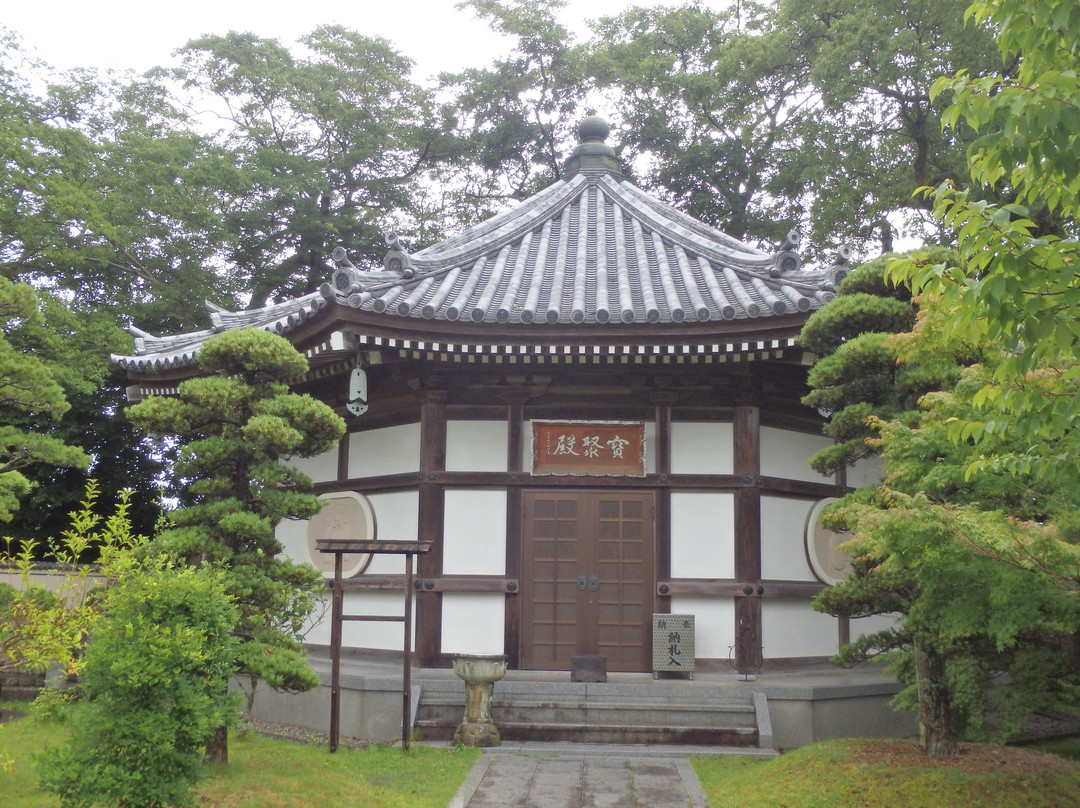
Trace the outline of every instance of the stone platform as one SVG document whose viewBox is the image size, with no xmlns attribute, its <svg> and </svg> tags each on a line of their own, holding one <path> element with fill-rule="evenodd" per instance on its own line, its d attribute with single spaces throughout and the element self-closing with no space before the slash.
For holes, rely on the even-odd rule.
<svg viewBox="0 0 1080 808">
<path fill-rule="evenodd" d="M 648 673 L 610 673 L 607 682 L 571 682 L 569 672 L 508 671 L 495 688 L 491 711 L 505 741 L 588 741 L 606 743 L 698 744 L 787 749 L 835 737 L 903 737 L 917 734 L 914 715 L 894 712 L 888 705 L 901 686 L 873 665 L 846 671 L 822 665 L 760 674 L 749 681 L 734 673 L 698 672 L 693 680 L 656 680 Z M 401 740 L 401 664 L 351 653 L 342 660 L 341 735 L 385 744 Z M 448 669 L 412 669 L 414 735 L 427 740 L 448 742 L 465 709 L 464 684 Z M 329 726 L 329 657 L 316 651 L 310 658 L 324 685 L 308 693 L 284 696 L 261 685 L 252 711 L 256 719 L 323 731 Z M 717 714 L 733 712 L 735 723 L 727 726 Z"/>
</svg>

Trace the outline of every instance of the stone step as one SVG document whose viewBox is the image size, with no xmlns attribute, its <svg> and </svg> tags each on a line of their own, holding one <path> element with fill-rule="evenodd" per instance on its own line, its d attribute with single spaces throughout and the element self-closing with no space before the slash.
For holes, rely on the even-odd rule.
<svg viewBox="0 0 1080 808">
<path fill-rule="evenodd" d="M 502 721 L 494 719 L 502 739 L 509 741 L 566 741 L 583 743 L 630 744 L 686 744 L 712 746 L 750 747 L 758 744 L 757 728 L 679 727 L 609 725 L 589 723 L 567 722 L 547 723 L 523 721 Z M 420 740 L 438 741 L 451 739 L 459 723 L 418 719 L 413 726 Z"/>
<path fill-rule="evenodd" d="M 709 693 L 648 685 L 605 687 L 541 683 L 498 683 L 491 704 L 492 718 L 504 739 L 519 741 L 566 741 L 608 743 L 673 743 L 727 746 L 753 746 L 759 742 L 758 717 L 751 694 Z M 432 688 L 424 685 L 414 726 L 423 739 L 448 740 L 463 718 L 464 693 L 462 684 L 440 683 Z"/>
<path fill-rule="evenodd" d="M 695 727 L 708 727 L 719 728 L 756 726 L 756 713 L 752 704 L 705 705 L 683 705 L 613 702 L 562 703 L 536 700 L 515 700 L 507 702 L 493 701 L 491 707 L 493 719 L 498 723 L 513 721 L 525 721 L 549 723 L 570 723 L 605 724 L 626 726 Z M 427 718 L 442 716 L 459 721 L 464 709 L 463 701 L 443 700 L 430 700 L 422 697 L 418 717 Z"/>
</svg>

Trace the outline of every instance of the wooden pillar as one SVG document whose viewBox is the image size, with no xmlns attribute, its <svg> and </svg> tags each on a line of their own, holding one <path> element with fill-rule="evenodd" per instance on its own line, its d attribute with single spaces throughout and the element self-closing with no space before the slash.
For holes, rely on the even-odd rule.
<svg viewBox="0 0 1080 808">
<path fill-rule="evenodd" d="M 337 471 L 337 477 L 338 481 L 344 481 L 349 479 L 349 462 L 351 433 L 347 431 L 340 440 L 338 446 Z"/>
<path fill-rule="evenodd" d="M 736 580 L 741 594 L 735 597 L 735 663 L 737 672 L 743 674 L 756 674 L 762 665 L 761 562 L 761 496 L 759 484 L 760 466 L 760 412 L 757 407 L 741 406 L 736 409 L 734 421 L 734 471 L 741 484 L 735 495 L 735 556 L 734 563 Z"/>
<path fill-rule="evenodd" d="M 655 407 L 656 450 L 655 471 L 661 485 L 657 487 L 655 495 L 655 580 L 664 581 L 671 579 L 671 488 L 666 484 L 671 473 L 671 435 L 672 407 L 677 399 L 677 393 L 659 391 L 652 394 L 651 400 Z M 660 613 L 671 613 L 671 598 L 657 593 L 654 597 L 654 611 Z"/>
<path fill-rule="evenodd" d="M 503 399 L 507 406 L 507 469 L 510 479 L 506 494 L 506 545 L 505 550 L 507 578 L 518 581 L 518 589 L 506 594 L 504 613 L 504 652 L 507 656 L 509 669 L 519 669 L 521 658 L 521 632 L 522 612 L 520 593 L 520 583 L 522 575 L 522 488 L 514 482 L 525 475 L 523 443 L 524 437 L 524 403 L 529 397 L 526 392 L 503 395 Z"/>
<path fill-rule="evenodd" d="M 419 497 L 418 537 L 421 542 L 431 542 L 431 551 L 420 557 L 417 573 L 420 578 L 438 578 L 442 576 L 445 503 L 444 485 L 436 482 L 439 472 L 445 471 L 446 455 L 446 393 L 427 393 L 421 408 L 421 451 Z M 422 591 L 417 593 L 416 610 L 416 662 L 423 667 L 437 665 L 441 651 L 442 593 Z"/>
</svg>

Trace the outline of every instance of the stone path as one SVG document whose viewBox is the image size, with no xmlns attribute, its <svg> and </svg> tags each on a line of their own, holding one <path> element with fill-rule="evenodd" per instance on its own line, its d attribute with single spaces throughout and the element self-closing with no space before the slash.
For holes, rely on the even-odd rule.
<svg viewBox="0 0 1080 808">
<path fill-rule="evenodd" d="M 571 753 L 546 755 L 498 752 L 483 754 L 449 808 L 708 808 L 708 801 L 687 758 L 671 757 L 611 757 L 593 754 L 587 756 Z"/>
</svg>

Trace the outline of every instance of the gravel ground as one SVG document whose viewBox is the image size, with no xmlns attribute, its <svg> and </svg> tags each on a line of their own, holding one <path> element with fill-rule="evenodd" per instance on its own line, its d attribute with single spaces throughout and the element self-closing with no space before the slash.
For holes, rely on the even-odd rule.
<svg viewBox="0 0 1080 808">
<path fill-rule="evenodd" d="M 247 719 L 243 719 L 237 729 L 240 733 L 247 729 L 265 737 L 284 740 L 288 740 L 300 743 L 329 746 L 330 737 L 328 732 L 319 731 L 262 721 Z M 374 741 L 341 736 L 339 740 L 339 746 L 361 749 L 373 745 Z"/>
</svg>

